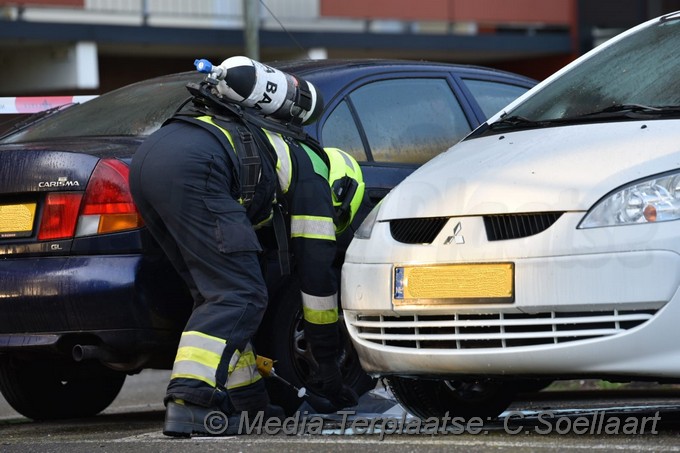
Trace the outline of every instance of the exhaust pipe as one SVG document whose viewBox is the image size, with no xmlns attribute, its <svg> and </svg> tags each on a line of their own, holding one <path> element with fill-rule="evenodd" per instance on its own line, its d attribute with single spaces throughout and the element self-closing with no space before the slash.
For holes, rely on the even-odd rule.
<svg viewBox="0 0 680 453">
<path fill-rule="evenodd" d="M 83 345 L 77 344 L 72 349 L 72 357 L 77 362 L 81 362 L 90 359 L 96 359 L 105 363 L 118 363 L 125 362 L 125 359 L 119 356 L 107 349 L 94 345 Z"/>
<path fill-rule="evenodd" d="M 149 353 L 131 355 L 123 354 L 111 350 L 111 349 L 97 345 L 87 344 L 76 344 L 72 349 L 72 357 L 75 362 L 81 362 L 92 359 L 97 360 L 103 365 L 115 371 L 128 372 L 139 372 L 149 363 L 150 357 Z"/>
</svg>

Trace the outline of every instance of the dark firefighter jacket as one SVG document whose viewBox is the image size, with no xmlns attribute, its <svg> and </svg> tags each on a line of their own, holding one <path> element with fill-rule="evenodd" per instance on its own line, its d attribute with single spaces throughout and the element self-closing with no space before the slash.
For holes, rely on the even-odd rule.
<svg viewBox="0 0 680 453">
<path fill-rule="evenodd" d="M 315 359 L 320 362 L 336 358 L 339 352 L 337 324 L 338 318 L 338 282 L 333 266 L 336 254 L 336 242 L 333 201 L 328 181 L 328 166 L 321 157 L 305 145 L 281 134 L 261 129 L 253 133 L 262 132 L 262 136 L 271 146 L 275 153 L 276 161 L 262 158 L 263 184 L 269 184 L 267 176 L 268 165 L 275 165 L 275 176 L 278 181 L 278 190 L 265 187 L 264 194 L 278 193 L 287 215 L 286 220 L 295 272 L 300 284 L 306 335 L 311 343 Z M 206 115 L 193 118 L 184 116 L 177 118 L 201 126 L 210 131 L 224 143 L 225 136 L 230 146 L 224 151 L 236 154 L 238 147 L 234 141 L 240 138 L 230 125 Z M 272 216 L 254 214 L 251 220 L 265 218 L 264 222 L 257 222 L 253 227 L 258 227 Z M 234 187 L 232 194 L 239 200 L 238 188 Z M 272 206 L 265 206 L 268 213 Z"/>
</svg>

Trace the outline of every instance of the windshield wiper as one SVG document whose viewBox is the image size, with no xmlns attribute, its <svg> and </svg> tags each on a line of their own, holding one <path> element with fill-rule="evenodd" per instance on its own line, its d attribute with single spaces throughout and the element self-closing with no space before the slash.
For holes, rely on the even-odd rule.
<svg viewBox="0 0 680 453">
<path fill-rule="evenodd" d="M 660 106 L 650 106 L 638 104 L 616 104 L 600 110 L 580 115 L 549 119 L 536 120 L 532 120 L 526 117 L 516 115 L 506 116 L 491 124 L 485 123 L 472 133 L 469 137 L 476 137 L 481 136 L 491 131 L 496 132 L 508 131 L 524 129 L 531 129 L 561 125 L 585 123 L 601 120 L 617 119 L 626 118 L 633 119 L 663 117 L 667 116 L 672 117 L 680 117 L 680 106 L 676 105 Z"/>
<path fill-rule="evenodd" d="M 532 128 L 539 127 L 545 125 L 546 121 L 535 121 L 522 116 L 518 116 L 510 116 L 504 117 L 497 121 L 493 123 L 489 124 L 488 128 L 492 130 L 511 129 Z"/>
<path fill-rule="evenodd" d="M 505 112 L 500 119 L 493 123 L 485 122 L 469 134 L 466 139 L 479 137 L 496 133 L 508 132 L 512 130 L 523 129 L 539 128 L 546 125 L 546 121 L 535 121 L 525 117 L 516 115 L 510 116 L 509 117 Z"/>
<path fill-rule="evenodd" d="M 619 118 L 623 117 L 630 118 L 634 118 L 654 116 L 671 116 L 680 114 L 680 106 L 650 106 L 638 104 L 616 104 L 603 109 L 574 117 L 570 118 L 575 120 L 588 119 L 600 119 Z"/>
<path fill-rule="evenodd" d="M 69 103 L 67 104 L 59 105 L 33 114 L 24 120 L 20 121 L 13 125 L 4 133 L 0 137 L 0 141 L 7 137 L 27 128 L 60 111 L 74 105 L 79 103 Z"/>
<path fill-rule="evenodd" d="M 539 128 L 547 126 L 551 124 L 552 120 L 544 120 L 538 121 L 532 120 L 526 117 L 516 115 L 508 116 L 505 114 L 500 119 L 495 122 L 491 123 L 486 122 L 481 125 L 465 138 L 473 138 L 482 136 L 487 134 L 513 130 Z"/>
</svg>

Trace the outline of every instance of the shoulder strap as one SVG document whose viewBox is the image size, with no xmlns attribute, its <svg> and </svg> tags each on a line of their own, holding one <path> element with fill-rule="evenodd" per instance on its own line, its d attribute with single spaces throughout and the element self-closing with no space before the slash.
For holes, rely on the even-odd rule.
<svg viewBox="0 0 680 453">
<path fill-rule="evenodd" d="M 220 141 L 233 165 L 235 175 L 238 182 L 238 188 L 237 192 L 241 203 L 247 208 L 252 201 L 256 186 L 259 181 L 261 169 L 261 160 L 252 136 L 249 130 L 244 126 L 224 117 L 211 116 L 211 122 L 204 121 L 189 113 L 178 113 L 172 119 L 191 123 L 197 125 L 210 132 Z M 238 139 L 234 140 L 228 139 L 224 132 L 225 130 L 233 137 Z"/>
<path fill-rule="evenodd" d="M 233 116 L 237 116 L 243 123 L 236 129 L 240 139 L 235 143 L 242 141 L 244 146 L 237 150 L 240 163 L 236 166 L 240 168 L 241 191 L 244 198 L 248 196 L 246 192 L 254 191 L 257 181 L 254 176 L 260 173 L 255 171 L 262 165 L 261 156 L 257 151 L 262 150 L 272 166 L 275 170 L 278 157 L 270 142 L 265 138 L 262 129 L 266 129 L 307 144 L 328 166 L 328 158 L 318 142 L 304 132 L 300 125 L 291 123 L 285 124 L 269 120 L 238 105 L 224 102 L 216 97 L 205 83 L 198 84 L 190 83 L 186 87 L 192 95 L 192 104 L 183 106 L 177 116 L 195 116 L 197 112 L 212 116 L 219 125 L 224 127 L 223 122 L 233 127 Z M 273 226 L 278 248 L 279 263 L 282 275 L 287 275 L 291 273 L 290 255 L 288 251 L 288 235 L 284 215 L 287 214 L 285 206 L 285 197 L 278 182 L 278 178 L 274 177 L 276 188 L 276 201 L 273 208 Z"/>
<path fill-rule="evenodd" d="M 214 117 L 215 123 L 233 133 L 235 131 L 239 139 L 234 141 L 234 145 L 238 161 L 241 198 L 244 206 L 248 207 L 252 201 L 261 173 L 261 158 L 253 138 L 253 134 L 243 125 L 227 121 L 219 117 Z"/>
<path fill-rule="evenodd" d="M 232 144 L 225 134 L 216 127 L 210 127 L 207 123 L 196 118 L 196 116 L 177 114 L 163 124 L 166 124 L 172 121 L 182 121 L 190 123 L 200 127 L 209 132 L 220 142 L 225 150 L 232 150 Z M 240 183 L 239 160 L 236 152 L 227 152 L 228 157 L 232 162 L 234 180 Z M 241 196 L 240 195 L 240 190 L 235 191 Z"/>
<path fill-rule="evenodd" d="M 273 225 L 278 251 L 279 264 L 282 276 L 289 275 L 291 271 L 290 257 L 288 245 L 288 235 L 284 215 L 287 214 L 285 206 L 285 197 L 282 191 L 277 176 L 276 179 L 276 202 L 274 203 L 273 220 Z M 278 157 L 270 142 L 263 137 L 264 132 L 260 129 L 255 128 L 246 120 L 245 124 L 251 132 L 260 149 L 265 150 L 265 155 L 269 158 L 273 168 L 276 168 L 276 164 Z"/>
<path fill-rule="evenodd" d="M 276 194 L 276 200 L 273 206 L 273 217 L 272 222 L 277 244 L 279 263 L 282 276 L 291 274 L 291 267 L 288 243 L 288 235 L 284 216 L 287 212 L 284 206 L 285 198 L 278 181 L 278 177 L 274 177 Z M 240 137 L 247 137 L 247 141 L 244 141 L 257 158 L 257 165 L 247 169 L 242 168 L 241 174 L 250 171 L 254 171 L 255 168 L 260 169 L 261 165 L 261 156 L 257 149 L 262 150 L 265 156 L 269 161 L 272 168 L 276 169 L 276 166 L 278 157 L 270 142 L 264 137 L 264 133 L 261 128 L 254 126 L 251 122 L 244 118 L 243 125 L 238 126 Z M 216 114 L 215 119 L 219 124 L 221 117 Z M 254 193 L 257 179 L 252 187 L 252 192 Z M 241 190 L 245 193 L 245 184 Z"/>
</svg>

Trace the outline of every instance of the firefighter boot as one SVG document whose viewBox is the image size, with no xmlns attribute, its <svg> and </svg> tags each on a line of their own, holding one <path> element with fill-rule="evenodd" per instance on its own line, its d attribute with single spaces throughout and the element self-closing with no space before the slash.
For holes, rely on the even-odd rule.
<svg viewBox="0 0 680 453">
<path fill-rule="evenodd" d="M 167 402 L 165 421 L 163 432 L 166 436 L 177 437 L 189 437 L 193 434 L 208 436 L 225 436 L 241 434 L 239 430 L 242 416 L 247 416 L 250 423 L 258 419 L 259 412 L 263 412 L 262 423 L 266 423 L 269 419 L 276 418 L 283 421 L 285 417 L 285 411 L 279 406 L 269 404 L 261 410 L 251 410 L 246 413 L 238 412 L 228 415 L 215 408 L 209 408 L 178 400 L 172 400 Z"/>
<path fill-rule="evenodd" d="M 193 434 L 209 436 L 223 436 L 236 434 L 238 430 L 240 419 L 239 415 L 228 415 L 216 408 L 209 408 L 193 404 L 180 400 L 169 400 L 166 406 L 165 422 L 163 432 L 166 436 L 177 437 L 189 437 Z"/>
</svg>

